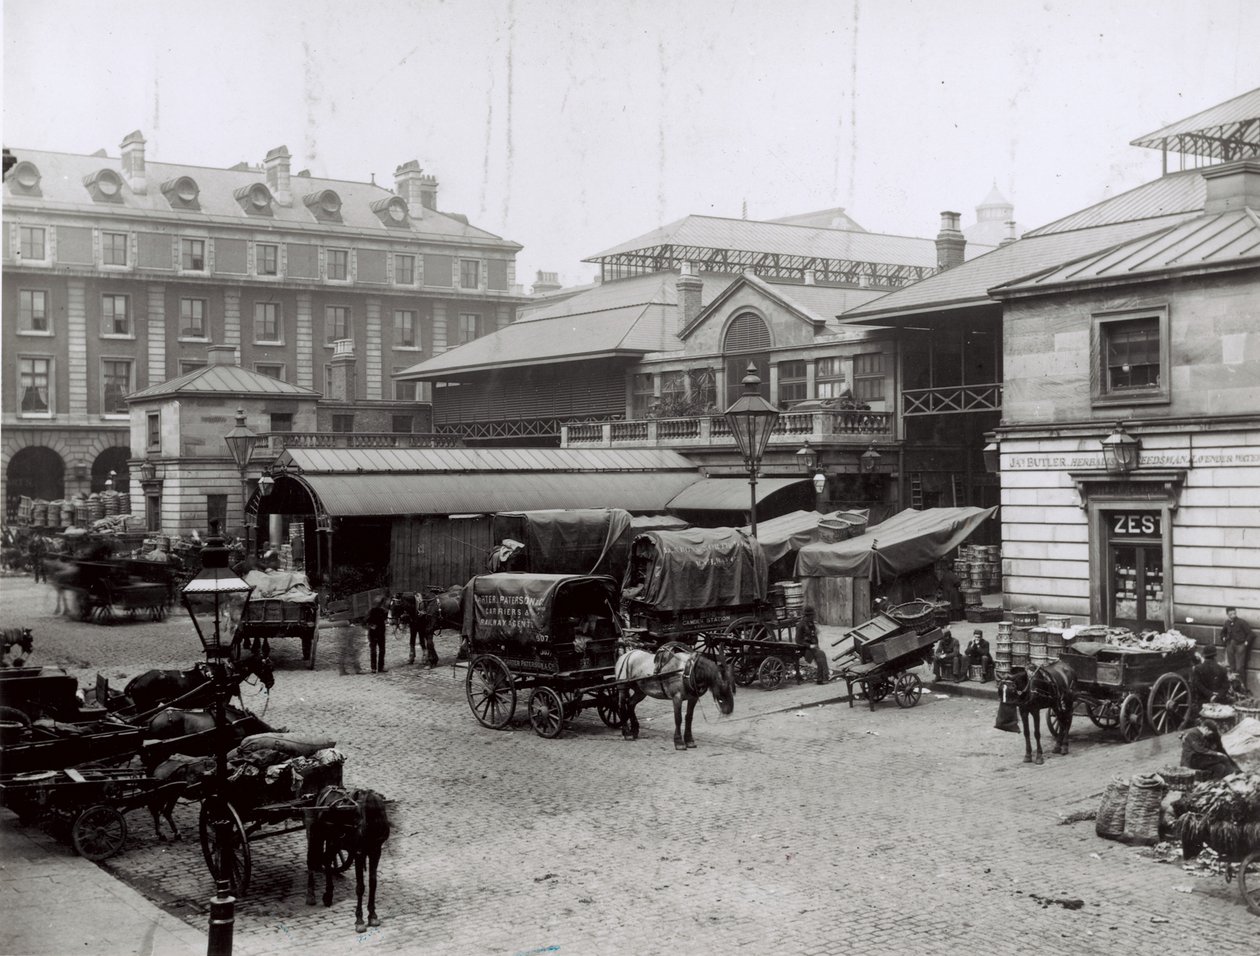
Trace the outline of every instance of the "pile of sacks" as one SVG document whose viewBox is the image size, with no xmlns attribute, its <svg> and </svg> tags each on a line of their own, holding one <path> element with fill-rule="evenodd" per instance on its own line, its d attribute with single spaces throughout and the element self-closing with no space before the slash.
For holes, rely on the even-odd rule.
<svg viewBox="0 0 1260 956">
<path fill-rule="evenodd" d="M 322 786 L 340 784 L 345 755 L 336 748 L 336 741 L 326 737 L 284 732 L 268 732 L 247 737 L 227 755 L 230 800 L 240 811 L 264 804 L 289 802 L 306 795 L 314 795 Z M 166 780 L 178 776 L 191 781 L 211 777 L 215 772 L 215 758 L 174 755 L 153 771 L 155 779 Z"/>
</svg>

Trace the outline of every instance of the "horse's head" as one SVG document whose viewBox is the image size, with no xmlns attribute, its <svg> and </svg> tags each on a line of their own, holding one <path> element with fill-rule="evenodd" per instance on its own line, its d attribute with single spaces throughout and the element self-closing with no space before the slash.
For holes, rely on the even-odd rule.
<svg viewBox="0 0 1260 956">
<path fill-rule="evenodd" d="M 267 690 L 271 689 L 275 682 L 273 665 L 269 655 L 256 649 L 242 659 L 236 664 L 239 674 L 243 677 L 256 676 Z"/>
<path fill-rule="evenodd" d="M 1026 669 L 1016 666 L 1007 676 L 1000 679 L 997 686 L 1000 703 L 1016 704 L 1026 703 L 1029 695 L 1030 687 L 1030 677 Z"/>
<path fill-rule="evenodd" d="M 730 715 L 733 711 L 736 686 L 733 663 L 728 661 L 724 652 L 719 651 L 719 655 L 716 661 L 710 661 L 713 673 L 710 679 L 710 686 L 712 694 L 718 704 L 720 713 L 724 715 Z"/>
</svg>

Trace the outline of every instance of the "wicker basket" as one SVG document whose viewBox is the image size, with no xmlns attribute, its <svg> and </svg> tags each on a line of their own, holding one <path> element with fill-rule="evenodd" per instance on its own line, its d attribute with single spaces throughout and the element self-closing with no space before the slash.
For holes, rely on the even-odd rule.
<svg viewBox="0 0 1260 956">
<path fill-rule="evenodd" d="M 1190 789 L 1202 776 L 1200 772 L 1190 768 L 1178 766 L 1167 766 L 1156 772 L 1163 779 L 1169 790 L 1177 790 L 1182 791 Z"/>
<path fill-rule="evenodd" d="M 1030 606 L 1020 609 L 1012 610 L 1012 616 L 1013 622 L 1016 627 L 1032 627 L 1037 626 L 1039 614 L 1036 608 Z"/>
<path fill-rule="evenodd" d="M 889 608 L 886 613 L 904 626 L 911 628 L 922 634 L 935 626 L 934 620 L 935 604 L 922 600 L 914 600 Z"/>
<path fill-rule="evenodd" d="M 1162 801 L 1167 789 L 1165 780 L 1158 774 L 1135 775 L 1131 780 L 1126 802 L 1122 838 L 1126 843 L 1141 845 L 1155 845 L 1160 839 L 1159 826 Z"/>
<path fill-rule="evenodd" d="M 1119 839 L 1123 836 L 1125 828 L 1125 815 L 1130 787 L 1129 782 L 1126 778 L 1115 776 L 1105 789 L 1095 821 L 1096 835 L 1109 839 Z"/>
<path fill-rule="evenodd" d="M 1244 698 L 1234 702 L 1233 707 L 1240 721 L 1246 718 L 1260 719 L 1260 699 L 1252 698 Z"/>
</svg>

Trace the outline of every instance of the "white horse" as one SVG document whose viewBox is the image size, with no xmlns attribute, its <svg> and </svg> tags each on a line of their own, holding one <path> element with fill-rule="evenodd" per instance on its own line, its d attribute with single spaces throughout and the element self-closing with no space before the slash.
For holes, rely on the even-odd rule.
<svg viewBox="0 0 1260 956">
<path fill-rule="evenodd" d="M 619 683 L 618 698 L 621 728 L 624 740 L 638 739 L 639 725 L 635 712 L 637 705 L 647 696 L 673 702 L 675 721 L 675 750 L 693 749 L 696 745 L 692 736 L 692 720 L 696 701 L 710 690 L 723 715 L 732 714 L 736 687 L 732 665 L 723 660 L 718 662 L 681 644 L 667 644 L 654 654 L 641 650 L 630 650 L 621 655 L 615 664 L 615 678 Z M 687 703 L 684 729 L 682 710 L 683 700 Z"/>
</svg>

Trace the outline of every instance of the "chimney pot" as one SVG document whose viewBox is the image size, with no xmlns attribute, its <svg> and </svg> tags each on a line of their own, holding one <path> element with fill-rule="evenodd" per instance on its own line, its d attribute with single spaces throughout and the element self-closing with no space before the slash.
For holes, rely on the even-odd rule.
<svg viewBox="0 0 1260 956">
<path fill-rule="evenodd" d="M 1250 158 L 1221 165 L 1200 172 L 1206 182 L 1205 214 L 1214 214 L 1245 208 L 1260 211 L 1260 159 Z"/>
<path fill-rule="evenodd" d="M 999 241 L 999 246 L 1004 246 L 1017 241 L 1016 228 L 1016 222 L 1013 220 L 1007 220 L 1005 223 L 1007 230 L 1007 234 Z"/>
<path fill-rule="evenodd" d="M 938 269 L 942 271 L 961 264 L 964 260 L 966 240 L 960 228 L 961 213 L 950 211 L 942 211 L 940 230 L 936 239 L 938 262 Z"/>
<path fill-rule="evenodd" d="M 291 175 L 291 156 L 286 146 L 280 146 L 271 150 L 267 153 L 263 164 L 265 172 L 267 185 L 277 204 L 287 207 L 292 206 L 292 196 L 290 179 Z"/>
</svg>

